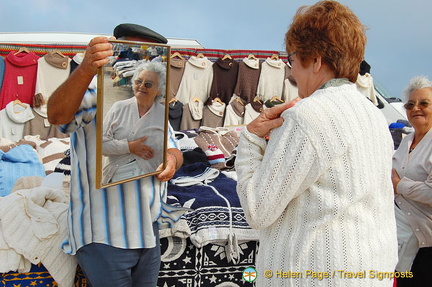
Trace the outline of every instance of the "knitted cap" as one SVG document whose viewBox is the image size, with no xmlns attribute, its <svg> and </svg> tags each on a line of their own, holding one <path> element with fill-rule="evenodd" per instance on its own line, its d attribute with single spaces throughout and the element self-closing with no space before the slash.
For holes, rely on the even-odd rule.
<svg viewBox="0 0 432 287">
<path fill-rule="evenodd" d="M 214 165 L 219 163 L 223 163 L 225 162 L 225 158 L 223 153 L 216 145 L 212 144 L 210 144 L 205 152 L 207 159 L 211 165 Z"/>
<path fill-rule="evenodd" d="M 129 36 L 132 37 L 140 37 L 150 39 L 156 41 L 157 43 L 161 43 L 166 44 L 168 41 L 165 37 L 154 31 L 144 26 L 128 23 L 124 23 L 117 26 L 116 26 L 113 33 L 116 38 L 125 37 Z"/>
</svg>

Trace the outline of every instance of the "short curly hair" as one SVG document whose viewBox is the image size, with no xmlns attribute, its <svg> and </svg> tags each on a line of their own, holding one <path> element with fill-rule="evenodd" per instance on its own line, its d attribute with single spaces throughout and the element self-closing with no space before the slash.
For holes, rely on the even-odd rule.
<svg viewBox="0 0 432 287">
<path fill-rule="evenodd" d="M 158 76 L 158 88 L 160 92 L 160 97 L 165 97 L 166 91 L 166 63 L 157 62 L 145 61 L 137 66 L 132 79 L 132 86 L 134 89 L 135 85 L 135 81 L 138 77 L 140 73 L 144 70 L 156 73 Z"/>
<path fill-rule="evenodd" d="M 432 89 L 432 81 L 429 80 L 427 76 L 416 76 L 410 79 L 408 86 L 405 88 L 402 94 L 402 100 L 406 103 L 409 99 L 409 95 L 415 90 L 419 89 L 428 88 Z"/>
<path fill-rule="evenodd" d="M 366 28 L 349 8 L 336 1 L 320 1 L 311 6 L 303 6 L 298 9 L 288 30 L 285 36 L 286 51 L 289 53 L 295 52 L 301 62 L 306 63 L 317 56 L 321 56 L 335 74 L 337 78 L 347 78 L 352 82 L 356 82 L 360 67 L 360 64 L 364 58 L 366 42 Z"/>
</svg>

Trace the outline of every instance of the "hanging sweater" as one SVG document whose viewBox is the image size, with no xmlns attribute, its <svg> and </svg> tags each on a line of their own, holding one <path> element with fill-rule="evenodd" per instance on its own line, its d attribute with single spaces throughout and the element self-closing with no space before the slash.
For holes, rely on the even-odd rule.
<svg viewBox="0 0 432 287">
<path fill-rule="evenodd" d="M 212 67 L 213 63 L 206 57 L 202 58 L 197 58 L 196 56 L 192 56 L 186 63 L 185 69 L 176 98 L 184 104 L 188 103 L 195 98 L 199 99 L 203 104 L 209 96 L 212 82 L 213 78 L 213 71 Z"/>
<path fill-rule="evenodd" d="M 51 125 L 46 117 L 43 116 L 38 113 L 34 112 L 34 118 L 24 123 L 24 127 L 23 136 L 32 135 L 39 135 L 41 139 L 47 139 L 55 137 L 56 138 L 64 138 L 69 137 L 69 135 L 61 132 L 55 125 Z"/>
<path fill-rule="evenodd" d="M 47 117 L 47 104 L 48 100 L 51 95 L 58 87 L 62 83 L 66 80 L 70 73 L 70 69 L 69 65 L 70 59 L 67 57 L 55 51 L 51 51 L 43 57 L 39 58 L 38 62 L 36 82 L 35 95 L 34 111 L 40 115 L 45 118 Z M 36 100 L 39 100 L 39 103 L 36 103 Z"/>
<path fill-rule="evenodd" d="M 390 175 L 392 166 L 393 144 L 384 115 L 358 91 L 354 84 L 345 84 L 338 87 L 330 87 L 318 90 L 281 114 L 284 120 L 283 126 L 273 130 L 268 143 L 245 129 L 241 136 L 236 161 L 238 180 L 237 191 L 248 222 L 254 228 L 261 230 L 257 266 L 258 274 L 263 274 L 265 270 L 302 272 L 303 278 L 258 277 L 257 285 L 270 287 L 281 286 L 360 286 L 391 286 L 391 279 L 379 280 L 370 276 L 370 272 L 393 272 L 397 262 L 397 244 L 392 185 Z M 365 279 L 342 278 L 339 270 L 365 274 Z M 319 279 L 305 276 L 307 270 L 318 272 L 329 272 L 330 278 Z"/>
<path fill-rule="evenodd" d="M 190 101 L 190 102 L 183 105 L 182 109 L 182 116 L 180 126 L 180 130 L 198 129 L 201 125 L 201 122 L 203 114 L 203 105 L 202 101 L 198 100 L 199 101 Z"/>
<path fill-rule="evenodd" d="M 247 125 L 257 117 L 258 117 L 261 112 L 262 112 L 264 108 L 264 105 L 257 97 L 245 106 L 244 120 L 244 124 Z"/>
<path fill-rule="evenodd" d="M 285 78 L 285 66 L 284 62 L 280 59 L 276 60 L 268 58 L 262 63 L 260 76 L 257 89 L 257 95 L 261 101 L 265 102 L 275 96 L 282 98 L 283 92 L 283 86 Z"/>
<path fill-rule="evenodd" d="M 174 130 L 176 131 L 180 130 L 181 120 L 182 120 L 183 108 L 183 103 L 179 102 L 180 101 L 176 101 L 169 104 L 169 122 Z"/>
<path fill-rule="evenodd" d="M 237 125 L 241 125 L 244 123 L 245 105 L 246 105 L 245 101 L 236 95 L 233 95 L 229 105 L 228 104 L 225 111 L 224 126 Z"/>
<path fill-rule="evenodd" d="M 372 76 L 368 73 L 366 73 L 363 75 L 359 74 L 356 81 L 357 89 L 364 95 L 373 103 L 374 103 L 377 107 L 378 103 L 375 93 L 374 81 Z"/>
<path fill-rule="evenodd" d="M 0 131 L 0 136 L 16 142 L 22 139 L 24 135 L 24 126 L 26 122 L 34 118 L 34 115 L 31 108 L 29 104 L 21 103 L 23 104 L 16 104 L 12 101 L 7 104 L 6 108 L 0 111 L 0 124 L 1 122 Z"/>
<path fill-rule="evenodd" d="M 39 56 L 32 52 L 28 53 L 22 52 L 15 55 L 16 51 L 12 51 L 5 57 L 5 71 L 2 88 L 0 94 L 0 110 L 5 108 L 10 101 L 17 99 L 24 103 L 30 104 L 32 107 L 35 89 L 37 68 Z"/>
<path fill-rule="evenodd" d="M 175 58 L 171 58 L 170 61 L 170 77 L 169 88 L 170 86 L 169 93 L 169 99 L 176 97 L 185 69 L 185 65 L 186 61 L 183 59 Z"/>
<path fill-rule="evenodd" d="M 287 65 L 285 65 L 285 77 L 284 84 L 283 97 L 282 99 L 287 102 L 292 100 L 298 97 L 298 90 L 297 86 L 294 85 L 295 82 L 291 78 L 291 68 Z"/>
<path fill-rule="evenodd" d="M 255 98 L 260 75 L 261 71 L 260 69 L 261 65 L 258 59 L 252 59 L 244 58 L 239 64 L 239 68 L 236 86 L 235 89 L 235 94 L 239 97 L 246 101 L 246 104 L 250 102 Z"/>
<path fill-rule="evenodd" d="M 213 79 L 211 88 L 210 92 L 210 96 L 206 104 L 206 105 L 210 105 L 212 100 L 218 97 L 225 105 L 229 104 L 231 98 L 232 98 L 237 80 L 238 71 L 239 63 L 231 59 L 224 59 L 220 58 L 212 65 L 213 71 Z"/>
<path fill-rule="evenodd" d="M 215 100 L 212 104 L 204 106 L 202 118 L 201 125 L 215 128 L 216 127 L 222 127 L 225 113 L 226 105 L 224 102 L 220 103 L 216 101 Z"/>
</svg>

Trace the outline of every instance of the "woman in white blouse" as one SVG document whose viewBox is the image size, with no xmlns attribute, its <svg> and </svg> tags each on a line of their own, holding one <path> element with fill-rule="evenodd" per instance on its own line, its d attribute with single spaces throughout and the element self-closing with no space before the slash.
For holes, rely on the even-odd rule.
<svg viewBox="0 0 432 287">
<path fill-rule="evenodd" d="M 103 140 L 103 155 L 107 157 L 106 164 L 103 169 L 103 183 L 120 181 L 125 178 L 130 178 L 155 171 L 162 162 L 163 158 L 163 149 L 165 113 L 165 108 L 159 101 L 161 97 L 165 95 L 166 75 L 166 66 L 159 62 L 144 62 L 136 68 L 132 81 L 132 86 L 134 97 L 124 100 L 115 102 L 108 112 L 104 119 Z"/>
<path fill-rule="evenodd" d="M 394 155 L 392 178 L 394 189 L 396 206 L 395 210 L 398 229 L 399 255 L 398 271 L 411 271 L 410 278 L 404 278 L 398 279 L 397 287 L 412 286 L 432 286 L 431 266 L 432 262 L 432 130 L 432 82 L 425 77 L 421 76 L 412 78 L 404 93 L 405 107 L 408 119 L 415 131 L 404 138 Z"/>
</svg>

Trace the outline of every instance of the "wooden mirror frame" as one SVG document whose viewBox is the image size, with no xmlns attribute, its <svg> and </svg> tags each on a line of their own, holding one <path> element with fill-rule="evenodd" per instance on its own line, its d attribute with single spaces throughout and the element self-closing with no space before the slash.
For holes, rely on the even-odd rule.
<svg viewBox="0 0 432 287">
<path fill-rule="evenodd" d="M 126 77 L 120 78 L 114 69 L 114 65 L 121 56 L 121 52 L 132 51 L 134 60 L 139 61 L 161 61 L 166 64 L 166 76 L 165 95 L 159 102 L 164 105 L 165 113 L 163 127 L 163 142 L 159 143 L 163 145 L 162 152 L 162 170 L 166 165 L 168 141 L 168 121 L 169 106 L 168 108 L 169 80 L 170 55 L 171 53 L 170 46 L 162 44 L 144 42 L 117 40 L 109 40 L 113 46 L 114 54 L 110 59 L 110 63 L 103 67 L 99 68 L 97 78 L 97 99 L 96 156 L 96 188 L 98 189 L 116 185 L 135 180 L 141 178 L 158 174 L 162 171 L 156 171 L 156 170 L 123 179 L 113 182 L 104 182 L 103 173 L 105 157 L 102 152 L 103 138 L 103 130 L 104 118 L 114 102 L 126 99 L 134 96 L 132 89 L 132 80 L 135 69 L 138 65 L 133 68 L 133 71 L 129 71 L 130 77 Z M 116 87 L 119 81 L 125 81 L 118 86 L 122 91 L 111 92 L 113 87 Z"/>
</svg>

